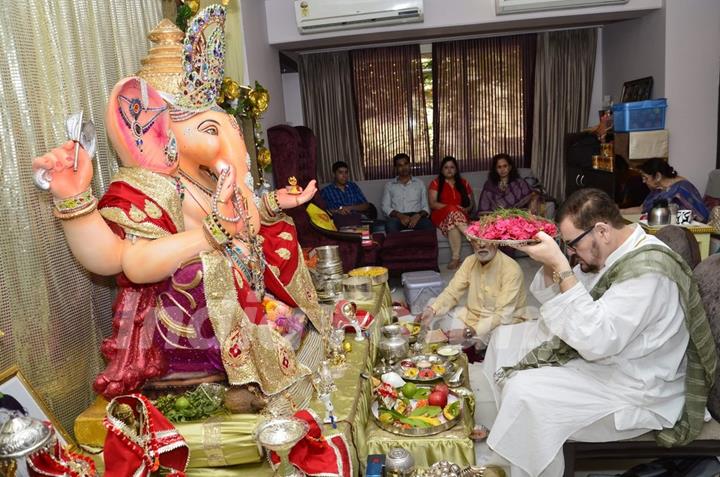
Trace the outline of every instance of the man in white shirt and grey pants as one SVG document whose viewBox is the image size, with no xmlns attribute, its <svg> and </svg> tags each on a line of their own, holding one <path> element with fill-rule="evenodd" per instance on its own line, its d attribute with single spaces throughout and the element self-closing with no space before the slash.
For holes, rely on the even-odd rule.
<svg viewBox="0 0 720 477">
<path fill-rule="evenodd" d="M 385 185 L 382 202 L 382 210 L 387 217 L 386 232 L 390 234 L 404 230 L 429 230 L 435 228 L 429 218 L 429 210 L 426 186 L 422 181 L 411 176 L 410 171 L 410 157 L 403 152 L 393 157 L 393 164 L 397 173 L 397 177 Z"/>
</svg>

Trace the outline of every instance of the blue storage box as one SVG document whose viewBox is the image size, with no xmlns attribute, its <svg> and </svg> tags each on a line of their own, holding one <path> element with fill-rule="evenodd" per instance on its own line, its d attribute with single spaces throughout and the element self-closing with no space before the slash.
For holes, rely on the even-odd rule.
<svg viewBox="0 0 720 477">
<path fill-rule="evenodd" d="M 613 112 L 614 130 L 617 132 L 629 132 L 636 131 L 657 130 L 665 128 L 665 117 L 667 106 L 667 100 L 664 98 L 661 99 L 613 104 Z"/>
</svg>

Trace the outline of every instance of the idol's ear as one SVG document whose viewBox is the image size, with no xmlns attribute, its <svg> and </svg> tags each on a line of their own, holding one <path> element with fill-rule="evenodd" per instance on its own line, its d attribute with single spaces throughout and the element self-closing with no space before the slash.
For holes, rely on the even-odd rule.
<svg viewBox="0 0 720 477">
<path fill-rule="evenodd" d="M 106 114 L 106 122 L 107 134 L 123 165 L 130 167 L 141 167 L 157 172 L 172 174 L 177 168 L 177 149 L 175 139 L 169 128 L 170 122 L 167 104 L 157 91 L 140 78 L 130 77 L 119 81 L 110 93 Z"/>
</svg>

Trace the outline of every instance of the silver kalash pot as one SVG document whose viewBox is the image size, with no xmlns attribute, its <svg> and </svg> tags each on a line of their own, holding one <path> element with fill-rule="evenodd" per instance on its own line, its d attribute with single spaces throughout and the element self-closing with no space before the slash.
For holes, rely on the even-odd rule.
<svg viewBox="0 0 720 477">
<path fill-rule="evenodd" d="M 405 449 L 401 447 L 394 447 L 387 453 L 385 462 L 386 470 L 386 477 L 412 477 L 415 473 L 415 464 L 413 456 Z"/>
<path fill-rule="evenodd" d="M 393 364 L 407 356 L 409 352 L 409 342 L 401 333 L 401 326 L 397 324 L 390 325 L 387 325 L 382 328 L 383 337 L 378 344 L 378 348 L 381 357 L 385 359 L 389 364 Z"/>
<path fill-rule="evenodd" d="M 670 223 L 671 215 L 670 210 L 668 206 L 668 201 L 664 199 L 661 199 L 654 202 L 653 206 L 648 213 L 647 221 L 649 226 L 654 226 L 667 225 Z"/>
</svg>

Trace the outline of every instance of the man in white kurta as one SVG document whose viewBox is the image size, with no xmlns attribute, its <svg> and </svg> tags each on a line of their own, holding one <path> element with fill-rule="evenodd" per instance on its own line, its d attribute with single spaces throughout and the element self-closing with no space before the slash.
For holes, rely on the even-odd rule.
<svg viewBox="0 0 720 477">
<path fill-rule="evenodd" d="M 625 225 L 615 204 L 603 192 L 583 190 L 580 197 L 571 196 L 559 214 L 560 231 L 570 253 L 577 255 L 579 264 L 570 272 L 570 266 L 554 240 L 544 234 L 538 235 L 542 243 L 523 248 L 530 256 L 543 264 L 529 288 L 542 304 L 538 321 L 498 328 L 492 336 L 484 365 L 484 374 L 493 392 L 499 410 L 487 442 L 489 447 L 512 464 L 512 476 L 525 475 L 561 476 L 563 471 L 562 446 L 567 439 L 598 442 L 630 438 L 654 429 L 673 426 L 681 413 L 684 402 L 685 354 L 689 339 L 677 285 L 666 277 L 651 272 L 613 285 L 595 302 L 589 292 L 609 266 L 631 250 L 646 244 L 663 244 L 636 225 Z M 581 355 L 563 366 L 528 369 L 516 372 L 499 386 L 493 376 L 499 368 L 514 365 L 529 351 L 553 336 L 558 336 Z"/>
</svg>

